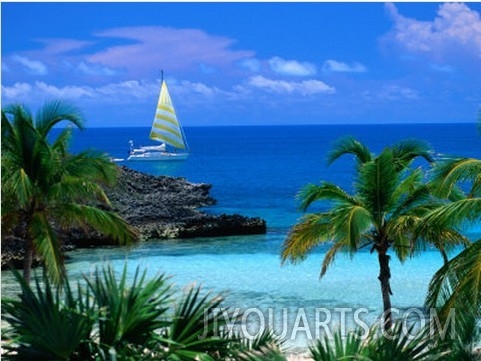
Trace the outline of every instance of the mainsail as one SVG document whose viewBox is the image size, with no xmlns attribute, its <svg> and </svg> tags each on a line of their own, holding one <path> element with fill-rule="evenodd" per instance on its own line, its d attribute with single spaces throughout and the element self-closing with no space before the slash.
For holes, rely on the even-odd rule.
<svg viewBox="0 0 481 361">
<path fill-rule="evenodd" d="M 154 119 L 150 135 L 150 139 L 163 142 L 179 149 L 187 149 L 187 146 L 185 142 L 181 127 L 176 115 L 175 110 L 168 91 L 165 81 L 162 81 L 161 89 Z"/>
</svg>

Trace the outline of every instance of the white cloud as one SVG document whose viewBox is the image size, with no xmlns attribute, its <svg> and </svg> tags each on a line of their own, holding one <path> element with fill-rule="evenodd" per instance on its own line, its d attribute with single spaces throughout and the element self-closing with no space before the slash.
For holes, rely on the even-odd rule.
<svg viewBox="0 0 481 361">
<path fill-rule="evenodd" d="M 189 90 L 207 97 L 211 97 L 218 93 L 217 89 L 216 88 L 208 87 L 207 85 L 200 83 L 196 82 L 196 83 L 187 82 L 183 82 L 182 85 L 184 88 L 188 88 Z"/>
<path fill-rule="evenodd" d="M 281 94 L 289 94 L 298 93 L 302 95 L 308 95 L 322 93 L 334 93 L 335 89 L 321 81 L 315 80 L 307 80 L 299 82 L 269 79 L 262 76 L 254 76 L 249 79 L 249 85 L 271 92 Z"/>
<path fill-rule="evenodd" d="M 147 99 L 157 92 L 158 92 L 158 85 L 156 86 L 152 83 L 147 84 L 140 82 L 136 80 L 129 80 L 116 83 L 112 83 L 92 89 L 98 96 L 106 97 L 110 99 L 115 99 L 122 100 L 122 98 L 124 102 L 127 102 L 133 98 L 138 99 Z"/>
<path fill-rule="evenodd" d="M 35 88 L 43 93 L 49 97 L 56 98 L 77 99 L 85 97 L 92 97 L 94 93 L 90 87 L 68 86 L 62 87 L 58 87 L 41 82 L 35 82 Z"/>
<path fill-rule="evenodd" d="M 78 101 L 89 100 L 95 101 L 100 99 L 100 103 L 105 101 L 114 102 L 124 105 L 133 102 L 143 101 L 151 99 L 154 103 L 159 92 L 159 84 L 156 82 L 142 82 L 135 80 L 129 80 L 96 87 L 84 86 L 67 86 L 61 87 L 43 82 L 36 82 L 32 84 L 24 83 L 17 83 L 12 86 L 6 86 L 2 85 L 2 101 L 14 102 L 34 99 L 38 100 L 48 98 L 60 98 Z M 175 93 L 177 100 L 183 99 L 191 99 L 192 96 L 201 97 L 202 99 L 211 98 L 218 94 L 221 98 L 226 98 L 231 97 L 234 93 L 225 92 L 215 87 L 210 87 L 202 83 L 184 81 L 180 82 L 172 81 L 170 85 L 171 93 Z"/>
<path fill-rule="evenodd" d="M 31 84 L 25 83 L 15 83 L 14 85 L 10 86 L 4 86 L 2 83 L 1 90 L 2 96 L 2 100 L 7 100 L 8 102 L 13 101 L 17 101 L 18 99 L 22 99 L 26 98 L 29 93 L 31 92 L 32 88 Z"/>
<path fill-rule="evenodd" d="M 84 62 L 80 62 L 78 66 L 78 69 L 83 73 L 87 75 L 106 76 L 113 76 L 117 74 L 118 73 L 114 70 L 108 67 L 97 64 L 88 64 Z"/>
<path fill-rule="evenodd" d="M 28 73 L 35 75 L 43 75 L 47 74 L 47 66 L 41 62 L 35 60 L 31 60 L 26 57 L 25 57 L 18 55 L 13 55 L 11 59 L 20 64 L 25 68 Z"/>
<path fill-rule="evenodd" d="M 64 55 L 84 48 L 90 45 L 93 45 L 94 43 L 90 41 L 85 41 L 73 39 L 57 38 L 52 39 L 39 39 L 38 41 L 43 44 L 44 44 L 45 48 L 44 47 L 43 52 L 51 56 L 55 56 Z"/>
<path fill-rule="evenodd" d="M 178 29 L 155 26 L 144 26 L 142 27 L 129 27 L 112 29 L 97 33 L 98 37 L 123 39 L 128 40 L 128 44 L 112 46 L 89 56 L 88 61 L 92 63 L 97 63 L 112 68 L 128 69 L 130 76 L 136 77 L 140 74 L 144 74 L 160 67 L 174 71 L 196 68 L 200 64 L 210 68 L 226 67 L 242 59 L 253 57 L 253 51 L 233 50 L 232 45 L 236 42 L 229 38 L 211 35 L 201 30 L 195 29 Z"/>
<path fill-rule="evenodd" d="M 324 62 L 322 69 L 325 72 L 344 72 L 357 73 L 366 72 L 367 68 L 362 64 L 358 62 L 354 62 L 350 64 L 330 59 Z"/>
<path fill-rule="evenodd" d="M 309 76 L 317 74 L 316 66 L 308 62 L 301 62 L 294 60 L 286 60 L 279 57 L 272 57 L 268 62 L 271 68 L 275 73 L 283 75 L 302 76 Z"/>
<path fill-rule="evenodd" d="M 71 86 L 59 87 L 43 82 L 35 82 L 34 84 L 22 83 L 16 83 L 12 86 L 8 86 L 2 85 L 2 101 L 15 102 L 24 102 L 32 100 L 39 100 L 51 98 L 60 98 L 74 100 L 82 98 L 92 98 L 95 94 L 94 89 L 87 87 Z"/>
<path fill-rule="evenodd" d="M 466 4 L 458 3 L 446 3 L 439 6 L 436 18 L 432 21 L 421 21 L 405 17 L 401 15 L 394 4 L 388 3 L 386 8 L 394 22 L 394 27 L 389 37 L 409 50 L 434 54 L 439 57 L 453 52 L 453 46 L 468 52 L 472 52 L 481 57 L 481 19 L 479 13 L 469 8 Z"/>
</svg>

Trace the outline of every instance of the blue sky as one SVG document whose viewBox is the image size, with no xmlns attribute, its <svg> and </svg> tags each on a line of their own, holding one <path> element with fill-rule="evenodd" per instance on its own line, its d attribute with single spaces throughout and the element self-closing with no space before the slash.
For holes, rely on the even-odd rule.
<svg viewBox="0 0 481 361">
<path fill-rule="evenodd" d="M 167 3 L 163 2 L 131 3 L 40 3 L 1 2 L 1 105 L 19 101 L 34 110 L 45 101 L 59 98 L 71 101 L 83 110 L 88 126 L 149 126 L 152 121 L 160 84 L 160 69 L 164 70 L 169 89 L 181 121 L 186 126 L 206 125 L 335 124 L 358 123 L 475 122 L 481 105 L 481 3 L 243 3 Z"/>
</svg>

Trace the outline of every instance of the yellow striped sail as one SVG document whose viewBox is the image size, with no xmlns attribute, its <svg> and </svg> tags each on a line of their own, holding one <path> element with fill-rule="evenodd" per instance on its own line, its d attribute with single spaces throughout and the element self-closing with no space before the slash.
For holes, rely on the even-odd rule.
<svg viewBox="0 0 481 361">
<path fill-rule="evenodd" d="M 180 124 L 177 118 L 174 107 L 167 88 L 165 81 L 163 81 L 162 84 L 156 111 L 150 135 L 150 139 L 160 141 L 179 149 L 185 149 L 187 148 L 185 143 Z"/>
</svg>

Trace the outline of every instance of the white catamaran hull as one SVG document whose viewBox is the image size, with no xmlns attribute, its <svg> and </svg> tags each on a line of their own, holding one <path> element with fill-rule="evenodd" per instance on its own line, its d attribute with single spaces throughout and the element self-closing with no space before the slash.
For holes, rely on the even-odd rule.
<svg viewBox="0 0 481 361">
<path fill-rule="evenodd" d="M 148 153 L 144 153 L 142 154 L 138 154 L 132 155 L 127 158 L 127 161 L 171 161 L 184 160 L 188 158 L 189 154 L 190 153 L 164 153 L 160 154 Z"/>
</svg>

